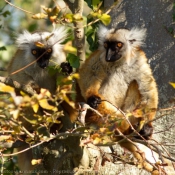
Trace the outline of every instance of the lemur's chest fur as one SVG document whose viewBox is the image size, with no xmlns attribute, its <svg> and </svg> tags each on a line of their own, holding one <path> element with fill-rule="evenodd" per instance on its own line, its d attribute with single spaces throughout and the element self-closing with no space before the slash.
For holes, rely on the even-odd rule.
<svg viewBox="0 0 175 175">
<path fill-rule="evenodd" d="M 106 77 L 103 79 L 101 87 L 99 90 L 99 93 L 107 100 L 108 100 L 115 105 L 117 105 L 119 108 L 122 105 L 126 95 L 126 93 L 128 89 L 129 84 L 136 78 L 132 76 L 135 74 L 133 74 L 134 68 L 130 67 L 127 66 L 129 65 L 122 65 L 124 66 L 116 67 L 111 67 L 105 70 L 106 72 Z"/>
</svg>

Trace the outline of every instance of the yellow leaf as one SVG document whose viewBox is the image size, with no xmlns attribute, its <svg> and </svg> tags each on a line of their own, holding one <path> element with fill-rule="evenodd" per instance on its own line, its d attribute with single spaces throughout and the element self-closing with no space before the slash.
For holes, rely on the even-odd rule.
<svg viewBox="0 0 175 175">
<path fill-rule="evenodd" d="M 37 103 L 36 103 L 32 105 L 32 108 L 35 113 L 37 113 L 37 112 L 39 108 L 39 104 Z"/>
<path fill-rule="evenodd" d="M 66 22 L 71 23 L 73 22 L 73 14 L 66 14 L 64 17 Z"/>
<path fill-rule="evenodd" d="M 78 13 L 73 15 L 73 19 L 79 21 L 83 19 L 81 15 Z"/>
<path fill-rule="evenodd" d="M 19 116 L 19 110 L 17 109 L 10 112 L 10 114 L 12 114 L 14 119 L 16 120 Z"/>
<path fill-rule="evenodd" d="M 32 18 L 35 19 L 45 19 L 49 16 L 43 13 L 39 13 L 37 14 L 32 15 Z"/>
<path fill-rule="evenodd" d="M 34 165 L 41 164 L 42 163 L 42 159 L 32 159 L 31 164 Z"/>
<path fill-rule="evenodd" d="M 48 99 L 42 99 L 40 100 L 39 101 L 39 105 L 43 108 L 48 110 L 57 111 L 57 108 L 56 107 L 49 104 L 47 100 Z"/>
<path fill-rule="evenodd" d="M 47 97 L 51 97 L 51 93 L 46 89 L 41 88 L 40 93 L 46 95 Z"/>
<path fill-rule="evenodd" d="M 49 18 L 51 22 L 54 22 L 57 18 L 57 16 L 53 15 L 55 16 L 50 16 Z"/>
<path fill-rule="evenodd" d="M 52 14 L 57 16 L 61 10 L 62 9 L 58 6 L 55 6 L 52 10 Z"/>
<path fill-rule="evenodd" d="M 102 22 L 105 26 L 106 25 L 110 24 L 111 20 L 111 17 L 110 16 L 106 14 L 102 14 L 99 18 Z"/>
<path fill-rule="evenodd" d="M 48 123 L 58 123 L 56 124 L 62 123 L 60 121 L 56 120 L 55 120 L 51 117 L 47 117 L 46 120 Z"/>
<path fill-rule="evenodd" d="M 52 8 L 48 8 L 42 5 L 41 4 L 41 8 L 47 13 L 50 13 L 52 10 Z"/>
<path fill-rule="evenodd" d="M 106 133 L 108 130 L 108 128 L 101 128 L 99 129 L 101 133 Z"/>
<path fill-rule="evenodd" d="M 31 124 L 35 125 L 38 124 L 38 120 L 36 119 L 30 119 L 24 116 L 23 117 L 24 119 Z"/>
<path fill-rule="evenodd" d="M 96 17 L 98 16 L 98 13 L 93 11 L 92 12 L 91 10 L 90 15 L 95 18 Z"/>
<path fill-rule="evenodd" d="M 14 92 L 14 88 L 13 88 L 10 86 L 8 86 L 2 83 L 0 83 L 0 91 L 5 92 L 11 93 L 9 92 Z"/>
<path fill-rule="evenodd" d="M 174 87 L 172 88 L 175 88 L 175 83 L 169 82 L 170 85 Z"/>
<path fill-rule="evenodd" d="M 93 140 L 93 144 L 99 144 L 101 141 L 101 139 L 97 137 Z"/>
<path fill-rule="evenodd" d="M 31 98 L 27 95 L 23 97 L 23 101 L 26 102 L 31 102 Z"/>
<path fill-rule="evenodd" d="M 74 79 L 79 79 L 80 77 L 78 73 L 75 73 L 71 75 L 73 79 L 76 78 Z"/>
<path fill-rule="evenodd" d="M 68 53 L 71 53 L 75 55 L 77 54 L 77 49 L 74 47 L 70 45 L 72 44 L 68 43 L 64 45 L 64 51 Z"/>
<path fill-rule="evenodd" d="M 42 48 L 45 46 L 43 43 L 39 42 L 34 42 L 35 46 Z"/>
<path fill-rule="evenodd" d="M 13 134 L 20 133 L 21 129 L 20 130 L 20 126 L 13 126 L 13 130 L 14 130 Z"/>
</svg>

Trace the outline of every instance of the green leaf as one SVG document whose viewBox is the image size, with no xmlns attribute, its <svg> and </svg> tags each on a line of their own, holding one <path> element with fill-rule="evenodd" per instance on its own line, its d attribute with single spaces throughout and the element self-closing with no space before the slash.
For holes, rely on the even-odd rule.
<svg viewBox="0 0 175 175">
<path fill-rule="evenodd" d="M 36 125 L 38 124 L 38 120 L 36 119 L 30 119 L 26 117 L 23 116 L 24 119 L 31 124 Z"/>
<path fill-rule="evenodd" d="M 80 66 L 80 61 L 78 57 L 76 55 L 69 53 L 67 57 L 67 61 L 69 62 L 72 67 L 77 68 Z"/>
<path fill-rule="evenodd" d="M 37 130 L 39 134 L 40 135 L 41 135 L 45 136 L 50 137 L 50 136 L 48 129 L 44 126 L 40 126 L 42 127 L 38 127 Z"/>
<path fill-rule="evenodd" d="M 0 51 L 5 51 L 6 49 L 5 45 L 4 47 L 3 45 L 1 48 L 0 46 Z"/>
<path fill-rule="evenodd" d="M 111 19 L 110 15 L 104 14 L 102 14 L 99 18 L 102 22 L 104 25 L 109 25 L 111 21 Z"/>
<path fill-rule="evenodd" d="M 93 30 L 92 26 L 88 26 L 86 30 L 86 35 L 87 37 L 93 34 L 94 32 L 94 28 Z"/>
<path fill-rule="evenodd" d="M 1 14 L 5 17 L 7 17 L 9 15 L 10 16 L 11 15 L 10 11 L 6 10 L 8 11 L 6 11 L 3 13 Z"/>
<path fill-rule="evenodd" d="M 93 7 L 97 7 L 98 5 L 101 1 L 102 0 L 92 0 L 92 3 Z"/>
<path fill-rule="evenodd" d="M 59 68 L 56 68 L 56 66 L 48 66 L 47 69 L 49 73 L 49 75 L 53 76 L 54 75 L 58 72 L 62 71 L 61 70 L 60 66 Z"/>
<path fill-rule="evenodd" d="M 39 25 L 35 22 L 33 22 L 33 23 L 29 25 L 28 29 L 29 31 L 33 31 L 37 30 L 38 26 Z"/>
<path fill-rule="evenodd" d="M 87 41 L 89 44 L 89 49 L 92 51 L 96 50 L 98 47 L 96 33 L 94 32 L 88 35 L 90 36 L 87 37 Z"/>
</svg>

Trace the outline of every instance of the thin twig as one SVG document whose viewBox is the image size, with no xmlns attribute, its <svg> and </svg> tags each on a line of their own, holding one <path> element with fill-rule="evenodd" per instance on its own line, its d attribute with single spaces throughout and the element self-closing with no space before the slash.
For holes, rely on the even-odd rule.
<svg viewBox="0 0 175 175">
<path fill-rule="evenodd" d="M 29 150 L 42 144 L 47 141 L 42 141 L 40 142 L 25 149 L 21 151 L 9 154 L 3 154 L 1 155 L 5 157 L 14 156 L 20 154 Z M 53 138 L 46 140 L 48 141 L 53 140 L 51 139 Z"/>
<path fill-rule="evenodd" d="M 122 133 L 117 127 L 116 129 L 117 131 L 120 135 L 121 136 L 125 138 L 125 139 L 131 143 L 136 147 L 138 151 L 140 150 L 136 144 Z M 153 166 L 156 170 L 158 168 L 152 163 L 148 160 L 146 158 L 146 162 Z M 142 158 L 143 158 L 141 154 L 140 154 Z"/>
<path fill-rule="evenodd" d="M 3 175 L 4 167 L 4 157 L 3 157 L 1 152 L 0 151 L 1 163 L 1 167 L 0 171 L 1 175 Z"/>
<path fill-rule="evenodd" d="M 7 0 L 3 0 L 10 5 L 10 6 L 15 7 L 15 8 L 20 10 L 26 13 L 34 15 L 34 13 L 28 11 L 16 6 L 8 1 Z"/>
</svg>

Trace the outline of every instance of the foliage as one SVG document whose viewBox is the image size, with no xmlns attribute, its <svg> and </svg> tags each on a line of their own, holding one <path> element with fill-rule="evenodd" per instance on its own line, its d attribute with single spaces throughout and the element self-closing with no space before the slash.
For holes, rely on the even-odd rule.
<svg viewBox="0 0 175 175">
<path fill-rule="evenodd" d="M 55 134 L 51 132 L 53 127 L 56 125 L 56 132 L 58 135 L 59 130 L 63 128 L 62 120 L 65 116 L 65 112 L 60 105 L 64 101 L 73 108 L 75 108 L 75 92 L 74 81 L 78 78 L 78 74 L 74 73 L 69 76 L 63 75 L 58 77 L 57 82 L 58 87 L 55 95 L 52 95 L 47 89 L 41 89 L 39 94 L 28 94 L 22 89 L 18 90 L 3 83 L 0 83 L 0 116 L 1 122 L 0 126 L 2 135 L 0 137 L 1 152 L 7 155 L 5 156 L 12 155 L 13 149 L 7 150 L 6 147 L 10 148 L 15 142 L 20 140 L 29 144 L 30 145 L 47 142 L 54 138 Z M 22 27 L 26 26 L 30 32 L 38 28 L 39 25 L 44 28 L 51 28 L 51 23 L 53 28 L 57 25 L 65 25 L 72 28 L 75 22 L 80 21 L 84 23 L 85 35 L 86 39 L 89 44 L 89 49 L 85 50 L 87 52 L 95 50 L 98 46 L 96 32 L 99 23 L 102 23 L 107 26 L 111 20 L 110 16 L 103 10 L 103 0 L 93 0 L 92 2 L 88 1 L 91 11 L 87 16 L 82 16 L 79 14 L 74 14 L 69 11 L 71 10 L 66 11 L 63 9 L 56 3 L 45 4 L 41 4 L 41 12 L 29 12 L 28 10 L 33 10 L 30 5 L 31 1 L 23 2 L 24 7 L 30 7 L 27 10 L 20 8 L 27 16 L 28 20 L 24 21 L 20 24 Z M 92 137 L 89 139 L 95 144 L 106 144 L 111 143 L 110 137 L 112 134 L 112 130 L 100 128 L 100 130 L 89 130 L 85 127 L 79 127 L 71 131 L 66 131 L 74 134 L 78 134 L 79 137 L 82 134 L 89 135 L 92 131 Z M 73 68 L 77 69 L 80 65 L 80 61 L 77 55 L 77 48 L 74 47 L 72 42 L 74 39 L 72 30 L 70 30 L 70 34 L 65 43 L 64 49 L 67 54 L 67 60 Z M 0 17 L 6 19 L 10 17 L 16 16 L 18 19 L 22 18 L 21 11 L 15 14 L 15 10 L 19 9 L 20 2 L 16 1 L 16 5 L 10 4 L 13 5 L 13 11 L 6 10 L 7 4 L 4 4 L 4 8 L 0 9 Z M 7 163 L 3 167 L 7 167 L 14 170 L 18 169 L 15 165 L 15 159 L 12 160 L 6 159 Z M 51 74 L 62 69 L 58 66 L 48 68 Z M 9 51 L 5 43 L 0 47 L 0 51 Z M 38 160 L 33 160 L 34 164 L 37 164 Z M 23 134 L 27 136 L 23 140 L 22 138 Z M 3 146 L 6 142 L 8 146 Z M 18 25 L 19 21 L 14 25 Z M 1 30 L 4 26 L 0 26 Z M 108 133 L 108 137 L 104 136 Z"/>
<path fill-rule="evenodd" d="M 24 142 L 28 143 L 35 152 L 35 147 L 42 144 L 40 148 L 44 147 L 45 151 L 43 151 L 42 155 L 51 155 L 51 164 L 54 163 L 55 157 L 59 157 L 61 155 L 57 155 L 58 147 L 54 150 L 46 150 L 47 144 L 48 143 L 52 149 L 54 145 L 52 141 L 55 140 L 62 144 L 60 148 L 64 154 L 62 159 L 60 159 L 59 164 L 64 164 L 64 160 L 69 158 L 69 154 L 77 158 L 77 152 L 76 148 L 80 146 L 80 153 L 82 147 L 86 147 L 90 142 L 94 145 L 106 145 L 110 146 L 117 143 L 113 136 L 122 136 L 123 138 L 132 142 L 130 137 L 127 138 L 115 129 L 120 126 L 123 120 L 127 121 L 127 118 L 132 115 L 143 115 L 141 110 L 131 114 L 123 114 L 123 117 L 119 119 L 113 116 L 99 116 L 101 123 L 97 126 L 86 127 L 84 122 L 83 113 L 93 109 L 87 108 L 78 108 L 75 104 L 75 80 L 79 78 L 78 74 L 76 72 L 80 65 L 80 60 L 77 55 L 78 48 L 74 48 L 74 38 L 73 34 L 74 24 L 77 22 L 82 22 L 84 26 L 86 40 L 90 47 L 86 49 L 87 55 L 98 48 L 98 43 L 96 34 L 99 23 L 106 25 L 110 24 L 111 18 L 108 14 L 112 7 L 107 11 L 104 10 L 104 5 L 102 0 L 84 0 L 90 8 L 90 12 L 86 15 L 76 14 L 72 13 L 68 5 L 64 8 L 62 8 L 54 1 L 43 4 L 43 1 L 35 1 L 30 0 L 21 2 L 22 1 L 14 1 L 15 5 L 11 4 L 13 10 L 4 9 L 8 4 L 3 4 L 4 7 L 0 10 L 0 19 L 9 19 L 9 17 L 15 17 L 7 23 L 9 28 L 8 35 L 10 39 L 14 30 L 17 33 L 25 28 L 32 32 L 37 29 L 44 30 L 51 30 L 58 25 L 67 25 L 70 29 L 70 34 L 64 44 L 64 50 L 67 54 L 67 60 L 74 69 L 75 72 L 68 76 L 64 75 L 59 76 L 57 80 L 57 91 L 54 95 L 45 89 L 41 89 L 39 94 L 32 94 L 28 93 L 22 89 L 16 89 L 7 85 L 6 82 L 0 83 L 0 116 L 1 122 L 0 126 L 1 130 L 0 143 L 0 150 L 3 155 L 1 158 L 1 173 L 5 172 L 5 168 L 8 170 L 18 171 L 18 167 L 16 167 L 16 158 L 9 159 L 7 158 L 19 154 L 18 152 L 13 154 L 13 145 L 18 141 L 22 141 L 21 146 Z M 76 123 L 76 127 L 71 128 L 62 121 L 65 119 L 66 113 L 60 105 L 63 101 L 74 109 L 79 110 L 79 117 L 80 121 Z M 128 162 L 129 157 L 124 154 L 120 157 L 113 152 L 114 159 L 120 159 L 127 163 L 136 164 L 134 159 L 132 162 Z M 50 74 L 62 71 L 58 64 L 56 66 L 48 68 Z M 32 160 L 32 165 L 42 164 L 44 159 L 36 157 L 38 158 Z M 4 42 L 0 47 L 0 52 L 10 51 Z M 103 153 L 102 166 L 107 161 L 111 161 Z M 68 145 L 62 140 L 72 137 L 73 138 Z M 77 147 L 73 145 L 76 136 L 80 142 L 76 141 Z M 18 20 L 24 18 L 24 14 L 28 17 L 24 20 Z M 138 131 L 133 130 L 133 134 L 138 134 Z M 15 18 L 18 18 L 17 22 L 12 23 Z M 142 167 L 140 161 L 136 166 Z M 5 27 L 0 24 L 1 31 Z M 175 83 L 169 83 L 174 87 L 175 87 Z M 160 162 L 156 162 L 157 166 L 159 166 Z M 68 154 L 63 151 L 69 150 Z M 18 11 L 21 4 L 22 8 Z M 39 11 L 40 5 L 41 7 L 41 11 Z M 60 132 L 65 128 L 64 132 Z M 74 149 L 70 149 L 72 145 Z M 5 161 L 3 157 L 7 157 Z M 98 159 L 96 164 L 99 164 Z"/>
</svg>

